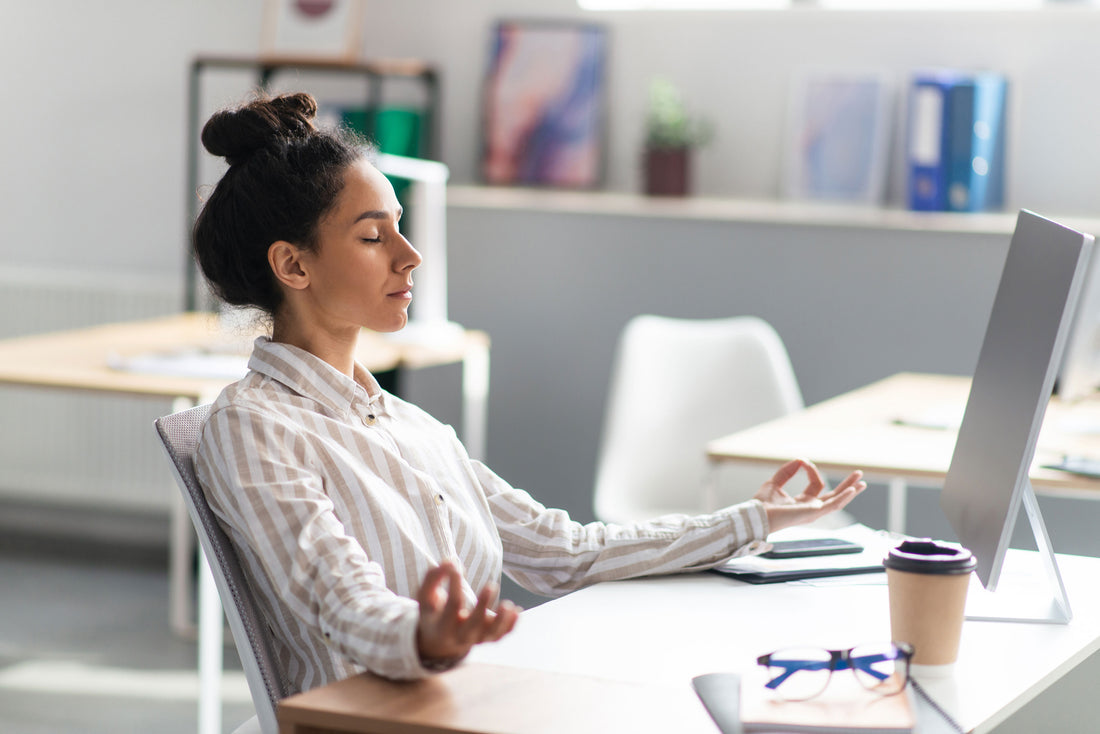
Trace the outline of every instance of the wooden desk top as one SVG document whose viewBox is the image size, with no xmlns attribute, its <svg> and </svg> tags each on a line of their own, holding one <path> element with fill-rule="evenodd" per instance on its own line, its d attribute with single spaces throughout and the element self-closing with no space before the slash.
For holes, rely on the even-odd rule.
<svg viewBox="0 0 1100 734">
<path fill-rule="evenodd" d="M 652 685 L 481 663 L 467 662 L 452 671 L 420 681 L 396 682 L 365 674 L 285 699 L 279 707 L 280 734 L 317 734 L 333 732 L 369 732 L 381 734 L 451 734 L 474 732 L 481 734 L 606 734 L 610 732 L 712 734 L 717 730 L 690 687 Z"/>
<path fill-rule="evenodd" d="M 253 329 L 230 332 L 221 328 L 216 317 L 205 313 L 183 313 L 162 318 L 105 325 L 84 329 L 0 340 L 0 384 L 114 392 L 123 394 L 173 398 L 187 398 L 195 402 L 211 401 L 231 379 L 147 373 L 111 368 L 110 363 L 148 353 L 169 353 L 188 349 L 247 355 L 251 350 L 251 342 L 259 332 Z M 461 338 L 443 346 L 429 346 L 393 340 L 365 330 L 360 339 L 357 357 L 366 368 L 375 372 L 402 367 L 418 368 L 461 361 L 466 350 L 473 346 L 488 346 L 488 337 L 482 332 L 466 331 Z"/>
<path fill-rule="evenodd" d="M 713 441 L 707 445 L 708 456 L 715 461 L 776 465 L 796 456 L 809 459 L 825 472 L 839 474 L 861 467 L 869 477 L 903 477 L 938 485 L 943 482 L 951 462 L 958 429 L 969 393 L 970 378 L 928 374 L 901 373 L 809 407 L 802 411 Z M 1037 493 L 1100 499 L 1100 481 L 1042 468 L 1041 464 L 1054 462 L 1069 454 L 1100 457 L 1100 401 L 1092 400 L 1070 405 L 1053 398 L 1047 410 L 1031 473 L 1032 482 Z M 916 425 L 924 421 L 935 422 L 944 417 L 946 428 Z"/>
</svg>

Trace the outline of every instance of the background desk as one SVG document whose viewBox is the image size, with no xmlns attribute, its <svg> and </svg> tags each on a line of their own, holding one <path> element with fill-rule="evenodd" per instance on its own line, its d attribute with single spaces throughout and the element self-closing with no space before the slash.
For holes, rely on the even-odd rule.
<svg viewBox="0 0 1100 734">
<path fill-rule="evenodd" d="M 245 327 L 235 330 L 223 330 L 213 315 L 193 312 L 144 321 L 130 322 L 0 341 L 0 384 L 71 390 L 89 390 L 126 396 L 167 398 L 173 400 L 173 411 L 212 401 L 233 378 L 164 373 L 157 374 L 112 368 L 111 364 L 151 353 L 176 353 L 184 350 L 249 353 L 256 330 Z M 484 450 L 489 361 L 489 339 L 483 332 L 467 331 L 445 344 L 424 344 L 391 339 L 365 330 L 360 338 L 357 359 L 371 372 L 421 368 L 459 362 L 463 364 L 463 438 L 471 455 L 480 456 Z M 221 608 L 204 564 L 200 587 L 201 622 L 198 631 L 200 639 L 200 727 L 207 731 L 219 730 L 214 713 L 221 659 Z M 196 634 L 190 613 L 191 561 L 194 546 L 191 526 L 177 491 L 173 490 L 170 543 L 170 610 L 172 626 L 183 634 Z"/>
<path fill-rule="evenodd" d="M 465 666 L 425 685 L 391 684 L 366 675 L 287 699 L 279 714 L 286 732 L 297 732 L 296 725 L 311 723 L 323 731 L 450 732 L 461 721 L 468 731 L 513 732 L 572 731 L 564 722 L 636 715 L 622 704 L 632 699 L 668 732 L 716 732 L 690 686 L 691 677 L 711 672 L 751 670 L 757 655 L 779 648 L 804 644 L 837 648 L 889 637 L 887 590 L 883 576 L 850 577 L 844 583 L 751 585 L 706 573 L 598 584 L 524 612 L 514 632 L 499 642 L 476 647 Z M 964 625 L 959 658 L 953 676 L 922 680 L 925 689 L 967 732 L 989 731 L 1100 648 L 1100 591 L 1094 581 L 1100 570 L 1100 559 L 1058 556 L 1076 615 L 1068 626 L 967 621 Z M 604 732 L 661 730 L 634 727 L 633 717 L 604 726 Z M 525 703 L 530 727 L 512 720 L 511 698 Z M 1033 559 L 1036 554 L 1011 550 L 1009 562 Z M 500 665 L 520 669 L 495 671 L 483 665 Z"/>
<path fill-rule="evenodd" d="M 957 435 L 957 426 L 936 428 L 913 425 L 918 419 L 956 416 L 960 420 L 969 394 L 970 378 L 924 374 L 902 373 L 809 407 L 800 412 L 712 441 L 706 448 L 711 461 L 776 466 L 793 457 L 808 458 L 827 474 L 844 475 L 856 468 L 863 469 L 868 479 L 888 481 L 890 493 L 887 528 L 897 532 L 905 531 L 905 501 L 908 481 L 941 487 L 949 468 Z M 1041 464 L 1060 460 L 1064 454 L 1100 456 L 1100 399 L 1070 405 L 1053 398 L 1048 407 L 1031 472 L 1031 481 L 1037 494 L 1100 500 L 1100 480 L 1040 468 Z"/>
</svg>

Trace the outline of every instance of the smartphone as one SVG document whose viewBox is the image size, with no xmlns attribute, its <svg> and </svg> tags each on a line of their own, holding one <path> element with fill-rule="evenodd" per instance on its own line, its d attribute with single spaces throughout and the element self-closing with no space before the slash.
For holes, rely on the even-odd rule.
<svg viewBox="0 0 1100 734">
<path fill-rule="evenodd" d="M 846 540 L 835 538 L 817 538 L 803 540 L 777 541 L 772 544 L 772 549 L 759 555 L 759 557 L 777 559 L 796 558 L 825 555 L 859 553 L 864 549 L 861 545 Z"/>
</svg>

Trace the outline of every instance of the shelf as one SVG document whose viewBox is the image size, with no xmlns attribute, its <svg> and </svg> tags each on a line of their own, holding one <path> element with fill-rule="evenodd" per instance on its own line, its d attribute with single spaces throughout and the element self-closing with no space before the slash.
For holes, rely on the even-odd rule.
<svg viewBox="0 0 1100 734">
<path fill-rule="evenodd" d="M 193 63 L 197 67 L 245 68 L 250 69 L 275 69 L 292 68 L 309 71 L 335 72 L 386 77 L 435 78 L 436 73 L 433 67 L 419 59 L 385 59 L 354 61 L 308 56 L 278 55 L 264 55 L 255 57 L 203 55 L 196 58 Z"/>
<path fill-rule="evenodd" d="M 775 200 L 707 197 L 666 198 L 621 192 L 549 190 L 461 185 L 448 187 L 448 207 L 459 208 L 642 217 L 814 227 L 868 228 L 881 230 L 1010 235 L 1014 231 L 1016 212 L 983 213 L 979 214 L 924 212 L 851 205 Z M 1100 220 L 1077 217 L 1060 218 L 1049 214 L 1070 226 L 1089 232 L 1100 232 Z"/>
</svg>

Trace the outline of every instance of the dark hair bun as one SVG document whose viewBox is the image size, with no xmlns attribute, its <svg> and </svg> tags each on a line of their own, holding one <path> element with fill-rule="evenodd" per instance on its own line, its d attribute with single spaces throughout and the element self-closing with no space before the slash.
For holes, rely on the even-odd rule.
<svg viewBox="0 0 1100 734">
<path fill-rule="evenodd" d="M 246 159 L 257 150 L 267 148 L 277 141 L 305 137 L 315 130 L 313 121 L 317 113 L 317 104 L 314 98 L 305 92 L 272 97 L 262 96 L 236 109 L 225 110 L 215 113 L 208 121 L 202 131 L 201 139 L 204 146 L 211 154 L 225 158 L 231 166 Z"/>
</svg>

